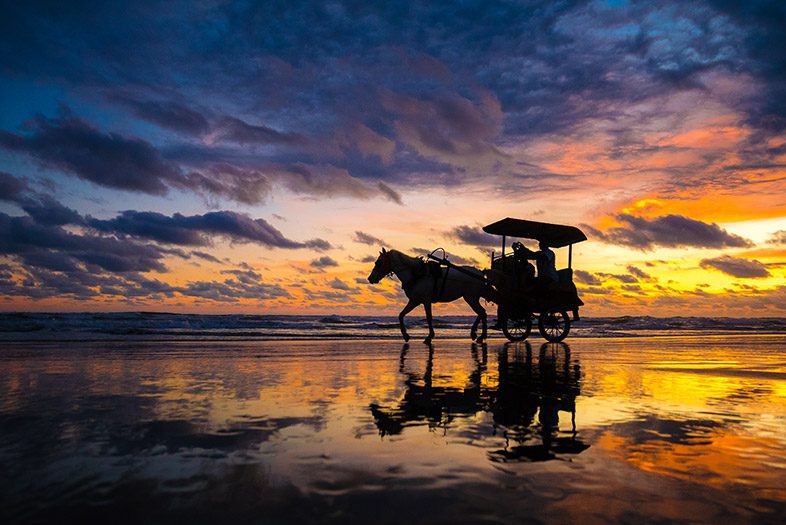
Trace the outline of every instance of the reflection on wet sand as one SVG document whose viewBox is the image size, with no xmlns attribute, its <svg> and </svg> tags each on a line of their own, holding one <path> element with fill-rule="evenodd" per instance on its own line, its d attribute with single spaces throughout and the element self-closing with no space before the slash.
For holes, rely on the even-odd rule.
<svg viewBox="0 0 786 525">
<path fill-rule="evenodd" d="M 376 341 L 198 344 L 53 344 L 9 346 L 0 353 L 0 523 L 111 521 L 117 523 L 172 522 L 358 523 L 605 522 L 779 523 L 786 509 L 786 371 L 782 351 L 784 338 L 574 339 L 567 345 L 479 345 L 440 340 L 432 347 Z"/>
<path fill-rule="evenodd" d="M 430 427 L 447 429 L 457 418 L 471 418 L 482 412 L 491 413 L 494 422 L 493 433 L 501 432 L 505 443 L 504 448 L 487 453 L 492 461 L 543 461 L 553 459 L 564 454 L 577 454 L 590 447 L 578 439 L 575 422 L 576 398 L 580 393 L 579 381 L 581 374 L 578 360 L 572 362 L 569 345 L 562 343 L 540 345 L 538 360 L 534 361 L 531 344 L 527 341 L 521 346 L 504 345 L 498 354 L 496 382 L 484 382 L 483 377 L 487 367 L 488 353 L 486 345 L 472 345 L 471 352 L 474 367 L 460 386 L 454 386 L 455 378 L 451 377 L 446 384 L 434 383 L 434 348 L 430 345 L 424 373 L 420 374 L 405 365 L 409 347 L 406 343 L 401 351 L 399 372 L 403 375 L 406 388 L 403 398 L 395 407 L 385 407 L 372 403 L 370 409 L 381 436 L 400 434 L 407 425 L 426 424 Z M 571 428 L 570 432 L 559 432 L 560 411 L 570 413 Z"/>
</svg>

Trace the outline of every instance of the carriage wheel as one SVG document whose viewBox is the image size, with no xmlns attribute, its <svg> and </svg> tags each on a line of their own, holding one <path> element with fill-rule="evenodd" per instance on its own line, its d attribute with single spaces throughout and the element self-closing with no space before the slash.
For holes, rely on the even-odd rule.
<svg viewBox="0 0 786 525">
<path fill-rule="evenodd" d="M 540 334 L 548 341 L 553 343 L 562 341 L 568 336 L 570 329 L 570 320 L 566 311 L 552 310 L 542 313 L 539 317 L 538 326 Z"/>
<path fill-rule="evenodd" d="M 531 334 L 532 324 L 531 315 L 528 313 L 522 318 L 511 319 L 509 318 L 505 320 L 502 326 L 502 332 L 509 341 L 514 342 L 519 342 L 525 340 Z"/>
</svg>

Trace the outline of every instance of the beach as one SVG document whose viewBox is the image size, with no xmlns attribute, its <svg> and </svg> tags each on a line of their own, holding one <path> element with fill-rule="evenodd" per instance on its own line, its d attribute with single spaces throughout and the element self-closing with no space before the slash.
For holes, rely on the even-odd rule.
<svg viewBox="0 0 786 525">
<path fill-rule="evenodd" d="M 5 523 L 108 521 L 122 523 L 778 523 L 786 511 L 786 336 L 779 333 L 639 335 L 635 337 L 569 337 L 564 344 L 546 344 L 534 334 L 527 343 L 507 344 L 496 332 L 484 346 L 454 336 L 439 338 L 430 346 L 383 338 L 265 340 L 197 337 L 86 339 L 46 337 L 30 340 L 7 337 L 0 352 L 0 454 L 2 463 L 0 519 Z"/>
</svg>

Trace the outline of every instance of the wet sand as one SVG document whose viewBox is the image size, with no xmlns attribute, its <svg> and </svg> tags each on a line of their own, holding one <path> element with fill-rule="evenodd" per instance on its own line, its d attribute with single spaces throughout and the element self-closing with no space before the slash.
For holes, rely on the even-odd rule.
<svg viewBox="0 0 786 525">
<path fill-rule="evenodd" d="M 208 523 L 780 523 L 786 511 L 786 336 L 568 338 L 567 345 L 505 344 L 498 338 L 481 347 L 462 340 L 436 340 L 431 350 L 420 342 L 406 346 L 394 341 L 172 342 L 10 343 L 0 351 L 0 519 L 3 523 L 70 522 L 105 519 L 113 523 L 171 522 Z"/>
</svg>

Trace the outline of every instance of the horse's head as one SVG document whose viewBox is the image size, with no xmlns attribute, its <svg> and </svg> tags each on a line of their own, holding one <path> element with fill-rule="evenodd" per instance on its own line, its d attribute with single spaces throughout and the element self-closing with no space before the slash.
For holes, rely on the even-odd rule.
<svg viewBox="0 0 786 525">
<path fill-rule="evenodd" d="M 375 263 L 373 270 L 368 277 L 368 281 L 372 284 L 376 284 L 380 282 L 382 278 L 383 278 L 392 272 L 391 252 L 382 248 L 379 256 Z"/>
</svg>

